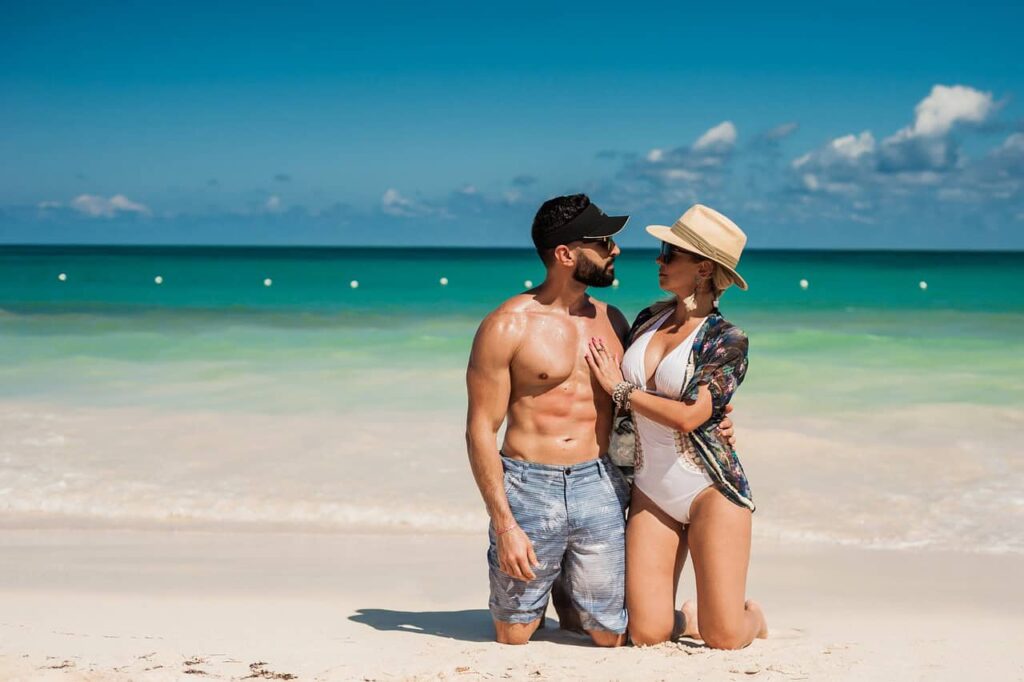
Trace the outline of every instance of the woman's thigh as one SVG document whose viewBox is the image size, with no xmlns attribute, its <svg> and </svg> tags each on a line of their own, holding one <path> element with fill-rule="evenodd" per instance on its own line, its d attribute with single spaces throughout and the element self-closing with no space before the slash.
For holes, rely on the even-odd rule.
<svg viewBox="0 0 1024 682">
<path fill-rule="evenodd" d="M 629 630 L 636 643 L 653 643 L 649 640 L 665 641 L 671 635 L 674 624 L 674 603 L 678 572 L 682 567 L 681 561 L 685 560 L 686 535 L 681 525 L 662 511 L 638 489 L 634 487 L 626 535 L 626 600 L 629 617 Z"/>
<path fill-rule="evenodd" d="M 691 509 L 691 522 L 688 527 L 688 544 L 696 577 L 698 617 L 701 633 L 707 638 L 709 631 L 737 627 L 744 620 L 745 588 L 750 555 L 752 512 L 729 501 L 716 488 L 708 488 L 696 498 Z"/>
</svg>

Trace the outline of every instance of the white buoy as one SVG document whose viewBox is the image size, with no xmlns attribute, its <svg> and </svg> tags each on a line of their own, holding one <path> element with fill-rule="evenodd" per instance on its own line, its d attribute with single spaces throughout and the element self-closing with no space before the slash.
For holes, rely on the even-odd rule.
<svg viewBox="0 0 1024 682">
<path fill-rule="evenodd" d="M 155 284 L 160 285 L 164 282 L 162 275 L 158 275 L 154 277 L 154 280 Z"/>
<path fill-rule="evenodd" d="M 919 288 L 922 290 L 927 290 L 929 284 L 925 281 L 920 281 L 919 284 Z"/>
<path fill-rule="evenodd" d="M 801 279 L 799 283 L 801 289 L 806 290 L 808 289 L 809 285 L 809 283 L 807 279 Z"/>
<path fill-rule="evenodd" d="M 352 280 L 350 283 L 350 288 L 355 289 L 359 287 L 359 282 L 356 280 Z"/>
<path fill-rule="evenodd" d="M 66 273 L 61 272 L 58 276 L 58 280 L 62 282 L 66 281 L 67 277 Z"/>
<path fill-rule="evenodd" d="M 620 283 L 618 279 L 616 278 L 617 279 L 613 279 L 612 286 L 614 288 L 618 288 Z"/>
<path fill-rule="evenodd" d="M 270 278 L 265 278 L 263 281 L 264 287 L 268 287 L 272 286 L 273 282 L 274 281 Z"/>
<path fill-rule="evenodd" d="M 447 286 L 449 282 L 448 278 L 446 277 L 441 277 L 439 281 L 441 286 Z"/>
<path fill-rule="evenodd" d="M 528 289 L 533 287 L 533 281 L 528 279 L 524 281 L 524 287 Z"/>
</svg>

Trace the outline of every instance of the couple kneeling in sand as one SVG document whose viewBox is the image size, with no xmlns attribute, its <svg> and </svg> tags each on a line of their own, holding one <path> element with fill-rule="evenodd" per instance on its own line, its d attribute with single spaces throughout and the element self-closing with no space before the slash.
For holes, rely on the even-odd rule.
<svg viewBox="0 0 1024 682">
<path fill-rule="evenodd" d="M 746 237 L 732 221 L 712 209 L 696 204 L 671 226 L 648 226 L 647 231 L 662 242 L 657 262 L 659 286 L 674 297 L 644 309 L 630 327 L 620 310 L 590 297 L 586 288 L 611 286 L 619 248 L 611 238 L 625 226 L 627 217 L 608 217 L 583 194 L 553 198 L 541 206 L 533 222 L 532 238 L 547 271 L 542 285 L 510 298 L 483 320 L 475 337 L 467 372 L 469 401 L 467 440 L 473 473 L 491 519 L 489 537 L 490 607 L 499 643 L 525 644 L 541 624 L 552 593 L 562 627 L 585 631 L 598 646 L 639 645 L 655 644 L 683 636 L 702 639 L 711 648 L 741 648 L 767 633 L 765 618 L 757 603 L 744 600 L 754 502 L 734 448 L 728 404 L 747 368 L 747 338 L 718 312 L 717 299 L 728 286 L 748 287 L 736 269 Z M 692 554 L 697 594 L 677 611 L 673 602 L 687 553 Z M 634 476 L 633 486 L 608 455 L 611 448 L 630 450 Z M 507 417 L 507 428 L 500 452 L 497 447 L 497 432 Z"/>
</svg>

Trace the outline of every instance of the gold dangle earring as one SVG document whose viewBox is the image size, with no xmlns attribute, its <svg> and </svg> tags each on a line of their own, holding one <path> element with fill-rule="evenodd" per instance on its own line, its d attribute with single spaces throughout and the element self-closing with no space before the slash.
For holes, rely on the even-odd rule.
<svg viewBox="0 0 1024 682">
<path fill-rule="evenodd" d="M 694 312 L 698 307 L 697 298 L 697 294 L 700 284 L 700 277 L 695 278 L 695 283 L 693 292 L 683 300 L 684 307 L 689 312 Z"/>
</svg>

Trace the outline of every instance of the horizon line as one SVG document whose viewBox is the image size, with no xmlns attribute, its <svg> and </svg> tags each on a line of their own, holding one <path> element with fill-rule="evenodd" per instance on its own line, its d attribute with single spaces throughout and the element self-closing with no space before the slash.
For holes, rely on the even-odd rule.
<svg viewBox="0 0 1024 682">
<path fill-rule="evenodd" d="M 302 250 L 380 250 L 384 249 L 417 250 L 510 251 L 535 251 L 533 246 L 438 245 L 412 245 L 358 244 L 354 245 L 334 244 L 193 244 L 177 243 L 155 244 L 99 243 L 0 243 L 0 251 L 23 248 L 32 249 L 153 249 L 199 249 L 222 250 L 240 249 L 259 250 L 285 249 Z M 872 253 L 957 253 L 984 254 L 1024 254 L 1024 249 L 1011 248 L 1003 249 L 939 248 L 924 248 L 902 247 L 891 248 L 875 247 L 748 247 L 745 253 L 762 252 L 809 252 Z M 628 251 L 656 251 L 657 247 L 645 246 L 627 246 Z"/>
</svg>

